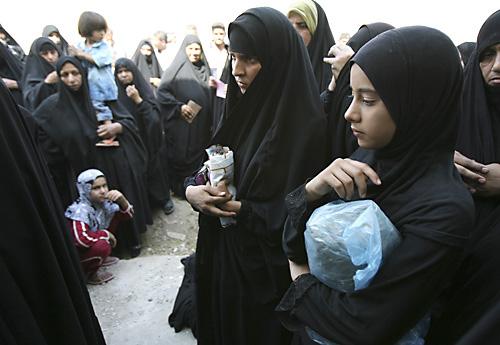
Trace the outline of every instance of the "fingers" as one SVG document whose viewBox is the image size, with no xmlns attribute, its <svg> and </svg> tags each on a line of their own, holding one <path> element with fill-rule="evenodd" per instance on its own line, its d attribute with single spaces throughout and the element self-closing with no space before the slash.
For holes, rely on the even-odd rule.
<svg viewBox="0 0 500 345">
<path fill-rule="evenodd" d="M 349 159 L 337 159 L 332 165 L 330 171 L 332 177 L 327 177 L 327 182 L 336 192 L 340 197 L 345 199 L 350 200 L 355 196 L 354 193 L 356 187 L 360 197 L 364 198 L 367 194 L 367 178 L 371 180 L 374 184 L 379 185 L 381 184 L 380 178 L 374 170 L 367 164 Z"/>
<path fill-rule="evenodd" d="M 205 204 L 201 209 L 202 212 L 206 214 L 210 214 L 214 216 L 221 217 L 235 217 L 236 213 L 235 212 L 225 211 L 215 206 L 210 204 Z"/>
<path fill-rule="evenodd" d="M 463 166 L 459 164 L 455 163 L 455 166 L 462 177 L 463 179 L 476 182 L 480 184 L 482 184 L 486 183 L 486 178 L 482 175 L 478 173 L 468 169 Z"/>
<path fill-rule="evenodd" d="M 486 174 L 488 173 L 488 169 L 485 165 L 478 162 L 463 155 L 459 152 L 455 150 L 454 156 L 454 160 L 456 164 L 460 165 L 469 170 L 471 170 L 478 173 Z"/>
<path fill-rule="evenodd" d="M 335 60 L 335 57 L 323 57 L 323 62 L 326 63 L 330 64 L 334 64 Z"/>
</svg>

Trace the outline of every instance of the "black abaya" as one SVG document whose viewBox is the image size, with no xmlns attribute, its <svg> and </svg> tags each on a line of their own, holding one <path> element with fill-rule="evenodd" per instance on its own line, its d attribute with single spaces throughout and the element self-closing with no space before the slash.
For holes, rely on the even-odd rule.
<svg viewBox="0 0 500 345">
<path fill-rule="evenodd" d="M 142 75 L 147 82 L 153 87 L 150 83 L 150 78 L 161 78 L 163 73 L 162 69 L 157 58 L 155 51 L 152 44 L 147 40 L 142 40 L 139 44 L 131 59 L 135 64 Z M 151 50 L 151 54 L 149 57 L 141 53 L 141 47 L 144 45 L 148 45 Z M 156 88 L 154 90 L 156 93 Z"/>
<path fill-rule="evenodd" d="M 62 55 L 68 55 L 68 47 L 69 45 L 65 38 L 63 37 L 56 26 L 52 25 L 49 25 L 45 26 L 42 32 L 42 37 L 50 38 L 49 37 L 51 34 L 56 33 L 58 34 L 60 38 L 60 42 L 57 46 Z"/>
<path fill-rule="evenodd" d="M 365 73 L 383 102 L 396 125 L 396 131 L 389 144 L 378 150 L 358 149 L 350 158 L 370 164 L 382 181 L 381 185 L 368 184 L 367 198 L 376 202 L 402 235 L 402 243 L 388 256 L 368 287 L 354 292 L 343 292 L 327 287 L 310 274 L 301 275 L 290 287 L 278 308 L 284 323 L 291 329 L 299 329 L 306 325 L 333 342 L 343 344 L 394 344 L 430 311 L 446 288 L 458 266 L 458 261 L 473 223 L 472 200 L 453 164 L 453 152 L 458 120 L 457 114 L 463 74 L 456 48 L 448 37 L 435 29 L 423 27 L 406 27 L 382 33 L 362 47 L 352 60 Z M 285 227 L 284 246 L 290 259 L 298 263 L 307 262 L 303 239 L 304 225 L 312 209 L 306 210 L 305 192 L 303 186 L 287 197 L 289 216 Z"/>
<path fill-rule="evenodd" d="M 80 264 L 66 225 L 62 208 L 58 200 L 44 161 L 38 151 L 36 145 L 28 131 L 22 115 L 4 84 L 0 81 L 0 104 L 2 116 L 0 117 L 1 159 L 4 165 L 0 171 L 0 178 L 2 182 L 2 193 L 3 239 L 0 243 L 0 274 L 2 283 L 0 285 L 0 343 L 4 345 L 34 344 L 47 345 L 65 344 L 86 345 L 104 345 L 105 341 L 93 309 L 80 268 Z"/>
<path fill-rule="evenodd" d="M 189 61 L 186 52 L 186 47 L 193 43 L 197 43 L 201 46 L 199 39 L 193 35 L 188 35 L 184 40 L 174 60 L 168 69 L 163 74 L 161 84 L 158 90 L 157 99 L 160 106 L 161 116 L 165 131 L 168 149 L 170 181 L 174 192 L 179 196 L 184 196 L 183 185 L 184 179 L 192 174 L 201 164 L 211 135 L 212 115 L 212 93 L 208 85 L 210 73 L 210 68 L 203 54 L 200 62 L 194 64 Z M 190 99 L 203 107 L 190 124 L 181 116 L 181 106 L 187 104 Z"/>
<path fill-rule="evenodd" d="M 227 145 L 234 153 L 234 181 L 241 206 L 236 225 L 222 229 L 219 218 L 200 214 L 198 239 L 196 251 L 196 291 L 199 344 L 225 345 L 234 344 L 246 345 L 289 344 L 291 336 L 279 323 L 273 310 L 290 281 L 287 261 L 281 248 L 282 229 L 285 218 L 284 197 L 294 185 L 298 184 L 321 169 L 325 158 L 325 120 L 319 105 L 319 94 L 307 51 L 302 41 L 284 15 L 272 8 L 254 8 L 240 15 L 228 28 L 231 51 L 258 58 L 262 67 L 245 94 L 241 93 L 233 75 L 229 76 L 226 110 L 211 144 Z"/>
<path fill-rule="evenodd" d="M 0 78 L 5 78 L 17 81 L 18 89 L 9 89 L 15 99 L 17 104 L 22 105 L 23 101 L 21 85 L 22 73 L 23 73 L 24 65 L 20 60 L 13 55 L 9 49 L 2 44 L 0 44 Z"/>
</svg>

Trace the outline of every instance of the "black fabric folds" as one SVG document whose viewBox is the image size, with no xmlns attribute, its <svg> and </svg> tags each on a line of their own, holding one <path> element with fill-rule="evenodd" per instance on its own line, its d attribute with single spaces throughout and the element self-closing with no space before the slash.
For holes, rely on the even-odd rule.
<svg viewBox="0 0 500 345">
<path fill-rule="evenodd" d="M 284 197 L 291 189 L 319 171 L 325 161 L 325 118 L 320 108 L 319 94 L 307 51 L 301 39 L 283 14 L 271 8 L 253 8 L 237 17 L 229 26 L 230 50 L 236 53 L 253 53 L 263 67 L 243 95 L 240 90 L 233 75 L 229 75 L 225 112 L 218 129 L 211 143 L 227 146 L 234 152 L 234 181 L 241 206 L 236 225 L 223 229 L 218 218 L 200 214 L 198 240 L 196 254 L 196 285 L 198 309 L 198 344 L 263 344 L 289 344 L 290 336 L 280 325 L 273 310 L 290 281 L 287 261 L 281 248 L 282 229 L 285 218 Z"/>
<path fill-rule="evenodd" d="M 176 56 L 168 69 L 164 72 L 157 95 L 157 99 L 160 106 L 161 116 L 165 130 L 168 148 L 170 180 L 174 191 L 182 196 L 184 192 L 180 190 L 185 177 L 191 175 L 194 170 L 198 168 L 203 159 L 207 145 L 211 135 L 213 95 L 208 85 L 210 70 L 208 63 L 203 54 L 200 62 L 196 64 L 190 62 L 186 53 L 186 47 L 193 43 L 198 43 L 202 47 L 199 37 L 192 35 L 187 35 L 183 41 Z M 181 105 L 187 104 L 190 99 L 203 107 L 190 125 L 180 114 Z"/>
<path fill-rule="evenodd" d="M 49 39 L 44 37 L 40 37 L 33 42 L 28 55 L 22 77 L 22 86 L 24 102 L 24 105 L 28 110 L 33 111 L 49 96 L 57 92 L 57 83 L 53 84 L 44 83 L 44 81 L 48 74 L 54 71 L 55 67 L 45 60 L 40 54 L 43 46 L 50 46 L 60 53 L 56 45 Z"/>
<path fill-rule="evenodd" d="M 476 42 L 463 42 L 457 46 L 458 51 L 459 50 L 464 66 L 465 67 L 470 59 L 470 57 L 472 53 L 476 46 Z"/>
<path fill-rule="evenodd" d="M 150 78 L 162 78 L 163 71 L 157 59 L 153 45 L 147 40 L 141 40 L 134 53 L 132 57 L 132 60 L 136 65 L 138 69 L 143 76 L 145 80 L 149 83 Z M 148 45 L 151 49 L 151 54 L 149 57 L 142 54 L 140 50 L 143 45 Z"/>
<path fill-rule="evenodd" d="M 485 314 L 489 308 L 499 301 L 500 277 L 494 273 L 500 265 L 500 258 L 498 254 L 500 247 L 500 209 L 497 197 L 474 197 L 476 212 L 476 222 L 466 249 L 465 257 L 443 304 L 441 313 L 437 314 L 432 333 L 432 344 L 455 344 L 465 333 L 476 334 L 494 332 L 488 325 L 498 328 L 498 319 L 488 320 Z M 496 11 L 484 23 L 479 32 L 477 39 L 477 46 L 464 70 L 464 82 L 460 128 L 457 144 L 457 150 L 466 156 L 484 164 L 500 163 L 500 105 L 500 88 L 487 85 L 484 81 L 479 65 L 481 55 L 488 47 L 500 43 L 500 11 Z M 495 317 L 493 312 L 489 317 Z"/>
<path fill-rule="evenodd" d="M 347 62 L 340 72 L 336 81 L 336 85 L 331 97 L 331 102 L 326 110 L 327 114 L 328 130 L 328 138 L 331 146 L 329 155 L 332 161 L 338 158 L 344 158 L 349 156 L 358 148 L 357 141 L 353 134 L 349 123 L 345 120 L 344 115 L 351 102 L 350 73 L 351 64 Z M 384 23 L 378 22 L 360 26 L 358 31 L 347 43 L 355 53 L 366 43 L 381 33 L 394 28 L 392 25 Z"/>
<path fill-rule="evenodd" d="M 16 58 L 8 48 L 2 44 L 0 44 L 0 77 L 9 79 L 17 81 L 18 85 L 18 89 L 10 89 L 15 99 L 17 104 L 22 105 L 23 101 L 21 85 L 22 75 L 24 68 L 24 64 L 17 58 Z"/>
<path fill-rule="evenodd" d="M 0 243 L 0 275 L 2 283 L 0 287 L 0 343 L 5 345 L 32 344 L 48 345 L 53 344 L 104 345 L 105 341 L 91 303 L 80 267 L 79 261 L 63 217 L 63 209 L 59 202 L 44 161 L 27 129 L 23 116 L 4 84 L 0 81 L 0 139 L 1 143 L 0 154 L 3 166 L 0 172 L 2 183 L 2 195 L 3 239 Z"/>
<path fill-rule="evenodd" d="M 168 169 L 166 147 L 165 139 L 162 124 L 159 115 L 159 110 L 150 84 L 146 81 L 137 67 L 132 60 L 125 58 L 120 58 L 115 63 L 115 80 L 118 87 L 118 101 L 125 106 L 129 113 L 133 115 L 139 131 L 141 138 L 146 146 L 148 154 L 147 175 L 147 179 L 148 191 L 151 201 L 159 205 L 165 203 L 170 197 L 170 193 L 167 169 Z M 127 95 L 126 90 L 127 85 L 123 85 L 117 77 L 117 73 L 121 68 L 125 68 L 133 74 L 133 84 L 138 91 L 143 102 L 139 104 L 135 104 Z"/>
</svg>

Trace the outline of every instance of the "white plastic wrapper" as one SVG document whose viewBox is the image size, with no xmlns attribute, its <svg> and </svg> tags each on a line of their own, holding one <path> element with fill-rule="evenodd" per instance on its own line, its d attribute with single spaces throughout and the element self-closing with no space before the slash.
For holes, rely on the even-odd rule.
<svg viewBox="0 0 500 345">
<path fill-rule="evenodd" d="M 229 182 L 228 189 L 232 196 L 233 201 L 236 197 L 236 189 L 232 182 L 233 182 L 234 172 L 234 163 L 233 152 L 227 147 L 219 145 L 211 145 L 206 151 L 209 158 L 204 164 L 207 168 L 208 172 L 208 176 L 211 186 L 217 186 L 222 180 L 226 180 Z M 222 227 L 227 227 L 236 223 L 236 219 L 229 217 L 220 217 L 220 220 Z"/>
<path fill-rule="evenodd" d="M 346 292 L 362 289 L 367 287 L 379 269 L 384 260 L 401 242 L 401 237 L 398 231 L 376 203 L 370 200 L 360 200 L 351 202 L 335 201 L 316 209 L 306 223 L 305 242 L 309 265 L 312 274 L 324 284 L 334 289 Z M 400 345 L 423 345 L 425 336 L 428 330 L 430 318 L 426 317 L 395 344 Z M 316 342 L 323 345 L 334 345 L 334 343 L 324 338 L 311 329 L 307 328 L 308 335 Z"/>
</svg>

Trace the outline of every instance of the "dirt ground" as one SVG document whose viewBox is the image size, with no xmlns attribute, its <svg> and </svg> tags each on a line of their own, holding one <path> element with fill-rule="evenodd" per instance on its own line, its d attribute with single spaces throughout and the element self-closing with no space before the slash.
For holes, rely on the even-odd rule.
<svg viewBox="0 0 500 345">
<path fill-rule="evenodd" d="M 166 217 L 161 210 L 154 211 L 154 223 L 143 236 L 143 249 L 141 255 L 136 258 L 122 261 L 106 269 L 114 274 L 115 278 L 106 284 L 98 286 L 88 286 L 93 305 L 108 345 L 192 345 L 197 343 L 189 329 L 176 334 L 168 324 L 168 317 L 172 310 L 175 297 L 183 276 L 183 267 L 179 260 L 195 251 L 197 230 L 197 214 L 186 201 L 173 197 L 175 211 Z"/>
</svg>

